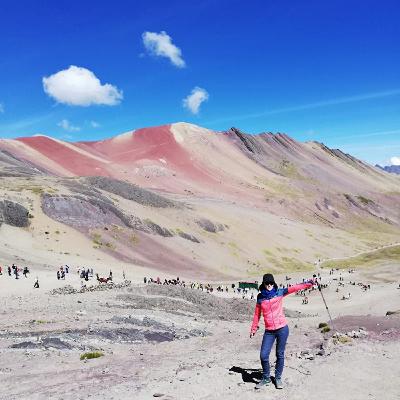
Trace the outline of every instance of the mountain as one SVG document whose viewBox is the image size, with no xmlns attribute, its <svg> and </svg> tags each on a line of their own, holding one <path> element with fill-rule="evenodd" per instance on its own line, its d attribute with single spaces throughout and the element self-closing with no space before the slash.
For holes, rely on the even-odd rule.
<svg viewBox="0 0 400 400">
<path fill-rule="evenodd" d="M 283 133 L 246 134 L 235 128 L 220 133 L 185 123 L 140 129 L 100 141 L 71 143 L 45 136 L 26 137 L 15 139 L 0 139 L 0 175 L 3 204 L 0 249 L 0 256 L 7 259 L 16 252 L 26 259 L 38 263 L 65 263 L 87 265 L 94 261 L 101 263 L 123 263 L 146 274 L 152 272 L 211 279 L 258 275 L 266 269 L 278 271 L 308 268 L 318 258 L 345 256 L 396 240 L 400 232 L 400 178 L 363 162 L 337 149 L 331 149 L 318 142 L 299 143 Z M 21 220 L 17 205 L 22 206 L 29 218 L 26 226 L 5 221 Z M 12 217 L 7 217 L 11 203 L 15 205 Z M 16 234 L 20 239 L 17 247 L 14 238 Z"/>
<path fill-rule="evenodd" d="M 400 165 L 393 165 L 381 167 L 380 165 L 375 165 L 376 167 L 381 169 L 387 172 L 396 174 L 400 174 Z"/>
</svg>

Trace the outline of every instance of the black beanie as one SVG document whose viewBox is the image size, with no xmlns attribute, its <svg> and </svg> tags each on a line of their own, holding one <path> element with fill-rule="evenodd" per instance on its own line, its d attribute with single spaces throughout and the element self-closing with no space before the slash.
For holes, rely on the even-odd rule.
<svg viewBox="0 0 400 400">
<path fill-rule="evenodd" d="M 275 282 L 274 278 L 272 274 L 264 274 L 263 277 L 263 281 L 264 285 L 266 283 L 270 283 L 275 284 Z"/>
</svg>

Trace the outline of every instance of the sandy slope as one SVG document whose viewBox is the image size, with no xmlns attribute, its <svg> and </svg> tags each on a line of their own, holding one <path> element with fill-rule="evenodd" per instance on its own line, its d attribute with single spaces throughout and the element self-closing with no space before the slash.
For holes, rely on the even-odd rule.
<svg viewBox="0 0 400 400">
<path fill-rule="evenodd" d="M 146 296 L 143 306 L 139 306 L 138 298 L 131 304 L 127 299 L 141 293 L 142 289 L 136 285 L 131 291 L 121 290 L 50 296 L 47 289 L 68 283 L 78 288 L 81 282 L 73 271 L 64 282 L 57 281 L 54 274 L 41 277 L 41 288 L 33 292 L 26 289 L 33 283 L 33 277 L 18 280 L 0 275 L 0 299 L 2 314 L 0 329 L 0 350 L 2 362 L 0 368 L 1 399 L 151 399 L 157 392 L 164 399 L 248 399 L 268 397 L 274 399 L 354 399 L 377 398 L 397 399 L 400 387 L 397 378 L 400 372 L 400 320 L 398 316 L 384 317 L 386 311 L 398 308 L 400 292 L 397 288 L 400 277 L 398 268 L 389 266 L 383 269 L 375 269 L 372 290 L 364 292 L 357 286 L 348 285 L 349 280 L 367 284 L 370 271 L 350 274 L 339 270 L 333 277 L 322 270 L 323 283 L 331 280 L 332 284 L 324 292 L 337 329 L 346 331 L 364 326 L 369 334 L 366 338 L 354 339 L 348 344 L 329 344 L 326 355 L 310 360 L 298 357 L 300 352 L 307 350 L 315 354 L 320 343 L 328 343 L 316 327 L 319 322 L 327 320 L 326 312 L 318 291 L 311 292 L 308 305 L 301 305 L 301 297 L 293 295 L 286 298 L 286 308 L 299 311 L 310 316 L 301 318 L 289 318 L 290 336 L 286 354 L 285 389 L 279 392 L 272 386 L 259 393 L 253 389 L 259 377 L 258 352 L 262 336 L 260 332 L 252 341 L 248 337 L 251 314 L 241 322 L 230 320 L 224 321 L 210 316 L 221 311 L 215 307 L 208 317 L 183 310 L 190 304 L 185 301 L 164 312 L 160 302 L 153 308 L 155 294 Z M 129 317 L 140 321 L 146 317 L 161 324 L 188 331 L 195 329 L 210 333 L 210 336 L 163 342 L 149 342 L 125 343 L 121 336 L 107 338 L 86 333 L 116 328 L 120 335 L 124 327 L 137 325 L 115 325 L 116 319 Z M 36 342 L 47 337 L 58 337 L 73 344 L 73 349 L 46 348 L 43 344 L 36 349 L 11 349 L 10 345 L 28 341 Z M 82 346 L 103 349 L 104 357 L 84 362 L 78 358 L 85 350 Z M 344 278 L 345 287 L 336 293 L 337 282 L 331 279 L 339 277 L 340 272 Z M 351 300 L 340 301 L 342 294 L 352 293 Z M 121 282 L 120 271 L 114 271 L 116 283 Z M 70 331 L 82 332 L 72 340 Z M 388 271 L 392 271 L 391 282 L 387 282 Z M 301 279 L 301 275 L 292 275 L 292 280 Z M 188 289 L 196 297 L 197 289 Z"/>
</svg>

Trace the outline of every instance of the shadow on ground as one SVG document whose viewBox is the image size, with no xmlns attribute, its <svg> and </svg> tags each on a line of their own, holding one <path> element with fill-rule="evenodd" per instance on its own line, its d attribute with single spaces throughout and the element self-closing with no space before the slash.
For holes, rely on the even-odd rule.
<svg viewBox="0 0 400 400">
<path fill-rule="evenodd" d="M 240 367 L 234 366 L 229 370 L 229 371 L 241 374 L 243 382 L 248 383 L 252 383 L 257 384 L 262 378 L 262 370 L 260 369 L 245 369 Z"/>
</svg>

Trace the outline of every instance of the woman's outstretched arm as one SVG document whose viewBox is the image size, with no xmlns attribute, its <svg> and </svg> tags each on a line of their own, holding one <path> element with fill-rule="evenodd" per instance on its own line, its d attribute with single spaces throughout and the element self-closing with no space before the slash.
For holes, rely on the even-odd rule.
<svg viewBox="0 0 400 400">
<path fill-rule="evenodd" d="M 314 280 L 310 280 L 301 284 L 297 284 L 284 289 L 284 294 L 282 295 L 286 296 L 286 295 L 294 293 L 298 291 L 311 288 L 315 283 L 315 281 Z"/>
</svg>

